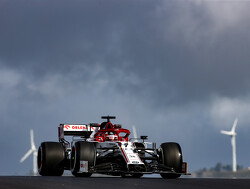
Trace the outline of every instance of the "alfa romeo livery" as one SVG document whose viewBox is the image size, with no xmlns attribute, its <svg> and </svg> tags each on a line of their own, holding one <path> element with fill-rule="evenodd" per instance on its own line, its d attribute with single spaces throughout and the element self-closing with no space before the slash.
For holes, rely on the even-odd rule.
<svg viewBox="0 0 250 189">
<path fill-rule="evenodd" d="M 39 174 L 43 176 L 61 176 L 65 170 L 70 170 L 73 175 L 77 177 L 89 177 L 94 173 L 98 173 L 126 177 L 134 177 L 138 178 L 146 174 L 158 173 L 163 178 L 178 178 L 183 174 L 187 174 L 187 163 L 183 162 L 183 158 L 181 148 L 178 143 L 172 142 L 163 143 L 157 148 L 155 142 L 146 142 L 148 136 L 141 136 L 140 139 L 130 138 L 129 140 L 130 131 L 124 128 L 119 124 L 112 124 L 110 120 L 116 118 L 113 116 L 104 116 L 101 118 L 107 120 L 100 124 L 96 123 L 84 124 L 61 124 L 58 128 L 58 134 L 59 142 L 42 142 L 38 150 L 38 157 L 37 161 Z M 71 143 L 66 140 L 67 135 L 72 137 Z"/>
</svg>

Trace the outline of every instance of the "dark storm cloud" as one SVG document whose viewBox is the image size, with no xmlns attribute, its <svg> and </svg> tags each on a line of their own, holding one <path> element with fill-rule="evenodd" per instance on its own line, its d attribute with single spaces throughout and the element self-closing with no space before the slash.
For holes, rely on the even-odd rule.
<svg viewBox="0 0 250 189">
<path fill-rule="evenodd" d="M 102 70 L 98 73 L 100 77 L 106 77 L 112 86 L 116 86 L 120 91 L 127 91 L 132 87 L 134 94 L 140 96 L 146 94 L 147 98 L 158 100 L 164 104 L 197 100 L 209 97 L 213 93 L 229 96 L 237 96 L 239 91 L 248 93 L 247 83 L 249 79 L 249 56 L 248 50 L 250 39 L 240 36 L 246 36 L 249 29 L 249 24 L 245 24 L 242 28 L 234 28 L 229 31 L 225 31 L 218 40 L 216 34 L 208 33 L 213 31 L 214 24 L 205 11 L 204 6 L 198 6 L 191 3 L 169 2 L 135 1 L 118 2 L 114 1 L 76 1 L 72 2 L 66 1 L 43 1 L 9 2 L 5 1 L 1 7 L 1 35 L 0 55 L 2 64 L 8 68 L 21 70 L 25 73 L 30 74 L 30 78 L 41 79 L 55 73 L 61 73 L 67 77 L 71 77 L 70 73 L 76 73 L 71 79 L 75 78 L 78 82 L 96 80 L 89 71 L 95 72 L 96 64 Z M 111 78 L 118 78 L 120 73 L 134 75 L 138 82 L 133 84 L 132 82 L 127 83 L 121 78 L 115 82 Z M 190 20 L 184 20 L 188 16 Z M 173 28 L 177 28 L 173 34 Z M 175 22 L 180 23 L 177 27 Z M 186 21 L 191 23 L 183 23 Z"/>
<path fill-rule="evenodd" d="M 129 6 L 123 3 L 111 2 L 108 3 L 100 1 L 72 2 L 65 1 L 59 2 L 32 2 L 28 1 L 29 5 L 19 2 L 13 3 L 13 6 L 8 3 L 4 4 L 1 11 L 2 17 L 2 24 L 1 39 L 3 42 L 1 48 L 1 56 L 4 61 L 9 61 L 9 65 L 21 67 L 22 65 L 31 66 L 32 71 L 43 72 L 38 68 L 43 67 L 47 67 L 46 71 L 50 72 L 55 70 L 64 71 L 77 64 L 94 64 L 98 61 L 104 64 L 113 65 L 115 60 L 111 60 L 119 55 L 120 36 L 126 26 L 123 22 L 128 22 L 133 20 L 134 15 L 138 11 L 133 2 Z M 140 9 L 146 12 L 152 8 L 147 3 L 140 5 Z M 126 12 L 131 10 L 131 15 Z M 143 18 L 137 18 L 140 20 Z"/>
</svg>

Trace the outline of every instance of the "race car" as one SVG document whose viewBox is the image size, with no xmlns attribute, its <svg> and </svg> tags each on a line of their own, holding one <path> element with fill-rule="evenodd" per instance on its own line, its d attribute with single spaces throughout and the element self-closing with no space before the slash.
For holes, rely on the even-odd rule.
<svg viewBox="0 0 250 189">
<path fill-rule="evenodd" d="M 101 118 L 106 120 L 100 124 L 96 123 L 84 124 L 60 124 L 58 128 L 58 134 L 59 142 L 44 142 L 39 145 L 37 162 L 38 164 L 38 171 L 41 176 L 61 176 L 64 172 L 64 170 L 70 170 L 73 175 L 77 177 L 89 177 L 94 173 L 104 174 L 116 176 L 140 178 L 145 174 L 160 174 L 162 178 L 177 178 L 183 175 L 187 175 L 187 163 L 183 161 L 182 151 L 180 145 L 174 142 L 169 142 L 163 143 L 157 148 L 155 142 L 146 142 L 148 136 L 141 136 L 140 139 L 134 138 L 129 139 L 130 131 L 124 128 L 119 124 L 112 124 L 110 119 L 115 119 L 115 116 L 103 116 Z M 70 142 L 65 139 L 70 137 L 72 137 L 72 141 Z"/>
</svg>

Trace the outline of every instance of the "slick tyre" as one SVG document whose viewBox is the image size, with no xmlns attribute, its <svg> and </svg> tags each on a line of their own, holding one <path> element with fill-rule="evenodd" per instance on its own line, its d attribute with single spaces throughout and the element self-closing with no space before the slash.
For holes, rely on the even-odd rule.
<svg viewBox="0 0 250 189">
<path fill-rule="evenodd" d="M 64 170 L 63 163 L 64 163 L 65 155 L 63 145 L 57 142 L 42 142 L 38 150 L 38 157 L 37 159 L 38 171 L 41 176 L 60 176 L 63 174 Z"/>
<path fill-rule="evenodd" d="M 183 160 L 182 155 L 182 153 L 180 145 L 178 143 L 170 142 L 168 143 L 164 143 L 160 145 L 159 152 L 159 163 L 160 163 L 166 166 L 166 167 L 173 168 L 176 173 L 162 173 L 160 174 L 162 178 L 173 179 L 178 178 L 182 175 L 177 173 L 181 173 Z"/>
<path fill-rule="evenodd" d="M 95 165 L 96 155 L 96 149 L 93 143 L 88 142 L 84 141 L 85 142 L 81 141 L 82 142 L 76 142 L 74 147 L 72 148 L 71 161 L 71 171 L 74 176 L 79 177 L 89 177 L 93 174 L 89 172 L 85 173 L 81 173 L 79 172 L 80 168 L 80 161 L 88 161 L 88 168 L 92 167 Z"/>
</svg>

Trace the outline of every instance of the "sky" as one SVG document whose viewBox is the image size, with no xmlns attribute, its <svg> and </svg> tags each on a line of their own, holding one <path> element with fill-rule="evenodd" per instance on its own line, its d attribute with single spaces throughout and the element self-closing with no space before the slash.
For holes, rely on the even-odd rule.
<svg viewBox="0 0 250 189">
<path fill-rule="evenodd" d="M 113 115 L 118 118 L 113 123 L 120 123 L 125 128 L 132 129 L 132 125 L 136 125 L 137 135 L 148 135 L 149 141 L 156 142 L 158 147 L 162 142 L 177 142 L 181 145 L 184 159 L 188 164 L 190 173 L 205 167 L 213 167 L 216 163 L 231 164 L 232 156 L 230 137 L 220 134 L 220 130 L 230 130 L 236 117 L 238 118 L 237 133 L 237 163 L 246 168 L 250 165 L 249 132 L 250 134 L 250 31 L 250 0 L 143 0 L 76 0 L 72 1 L 66 0 L 0 0 L 0 146 L 1 150 L 0 163 L 0 175 L 27 175 L 32 169 L 32 156 L 20 164 L 21 157 L 30 149 L 29 129 L 34 129 L 36 148 L 44 141 L 58 141 L 57 128 L 60 123 L 100 123 L 102 115 Z"/>
</svg>

